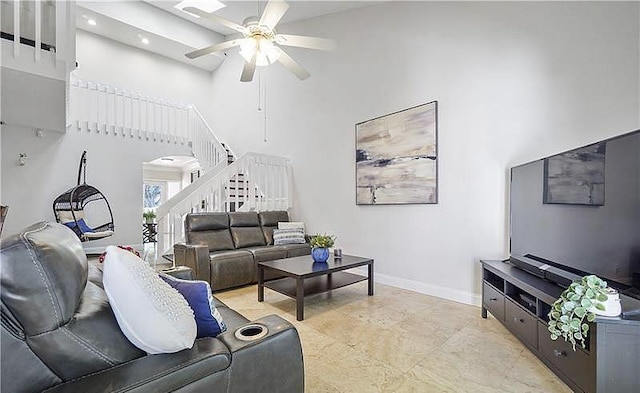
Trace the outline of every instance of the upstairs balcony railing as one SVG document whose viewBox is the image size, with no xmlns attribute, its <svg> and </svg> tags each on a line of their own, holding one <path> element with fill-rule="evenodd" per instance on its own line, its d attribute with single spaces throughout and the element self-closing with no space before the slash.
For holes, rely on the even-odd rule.
<svg viewBox="0 0 640 393">
<path fill-rule="evenodd" d="M 101 134 L 108 134 L 125 138 L 153 141 L 158 141 L 163 143 L 189 145 L 205 172 L 227 160 L 227 152 L 195 106 L 175 102 L 167 99 L 158 98 L 97 82 L 84 80 L 72 77 L 70 85 L 68 115 L 70 128 L 82 132 L 91 132 Z"/>
<path fill-rule="evenodd" d="M 0 23 L 2 54 L 2 66 L 21 71 L 60 80 L 67 80 L 70 71 L 75 68 L 75 1 L 42 1 L 38 0 L 28 1 L 15 0 L 9 1 L 0 1 Z"/>
</svg>

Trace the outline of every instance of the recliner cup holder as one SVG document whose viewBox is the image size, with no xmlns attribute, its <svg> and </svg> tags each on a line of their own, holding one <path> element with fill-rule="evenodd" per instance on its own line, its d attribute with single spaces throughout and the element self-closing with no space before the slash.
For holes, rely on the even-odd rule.
<svg viewBox="0 0 640 393">
<path fill-rule="evenodd" d="M 244 341 L 254 341 L 264 337 L 268 334 L 268 328 L 264 325 L 256 323 L 243 326 L 237 329 L 234 334 L 237 339 Z"/>
</svg>

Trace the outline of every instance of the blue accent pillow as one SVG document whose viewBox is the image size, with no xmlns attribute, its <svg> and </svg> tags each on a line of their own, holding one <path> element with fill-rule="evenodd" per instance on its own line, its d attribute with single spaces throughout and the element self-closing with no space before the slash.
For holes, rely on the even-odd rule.
<svg viewBox="0 0 640 393">
<path fill-rule="evenodd" d="M 82 233 L 92 233 L 95 231 L 87 225 L 83 218 L 82 218 L 77 221 L 77 226 L 81 232 Z M 72 221 L 68 222 L 65 222 L 64 225 L 65 225 L 72 229 L 76 226 L 76 222 Z"/>
<path fill-rule="evenodd" d="M 186 300 L 194 313 L 197 327 L 197 338 L 206 337 L 215 337 L 226 330 L 226 326 L 224 323 L 221 315 L 215 306 L 209 283 L 205 281 L 187 280 L 179 279 L 169 275 L 163 274 L 158 274 L 161 278 L 180 293 Z"/>
</svg>

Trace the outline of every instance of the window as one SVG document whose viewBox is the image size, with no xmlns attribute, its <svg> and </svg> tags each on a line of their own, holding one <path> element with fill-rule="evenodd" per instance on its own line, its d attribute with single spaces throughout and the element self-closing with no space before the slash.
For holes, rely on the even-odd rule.
<svg viewBox="0 0 640 393">
<path fill-rule="evenodd" d="M 158 184 L 144 184 L 143 197 L 143 205 L 144 209 L 156 209 L 162 202 L 163 187 Z"/>
</svg>

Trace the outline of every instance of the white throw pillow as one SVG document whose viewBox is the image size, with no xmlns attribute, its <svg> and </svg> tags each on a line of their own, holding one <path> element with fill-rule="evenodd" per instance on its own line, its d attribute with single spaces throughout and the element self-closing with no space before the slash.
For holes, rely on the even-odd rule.
<svg viewBox="0 0 640 393">
<path fill-rule="evenodd" d="M 82 210 L 75 210 L 74 212 L 61 210 L 62 211 L 57 211 L 58 217 L 60 222 L 64 224 L 65 223 L 74 222 L 74 214 L 76 220 L 84 219 L 85 218 L 84 211 Z"/>
<path fill-rule="evenodd" d="M 105 291 L 122 332 L 135 346 L 150 354 L 171 353 L 192 347 L 196 338 L 197 328 L 193 312 L 182 295 L 159 277 L 155 271 L 144 261 L 132 253 L 114 246 L 107 246 L 103 269 L 103 282 Z"/>
<path fill-rule="evenodd" d="M 278 229 L 302 229 L 304 233 L 304 223 L 302 222 L 278 222 Z"/>
</svg>

